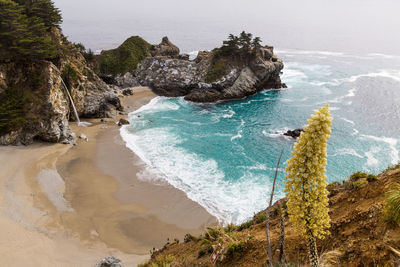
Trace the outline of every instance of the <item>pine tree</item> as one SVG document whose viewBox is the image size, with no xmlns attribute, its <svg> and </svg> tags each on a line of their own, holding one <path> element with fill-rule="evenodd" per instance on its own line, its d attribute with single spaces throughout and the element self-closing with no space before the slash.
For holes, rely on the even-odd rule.
<svg viewBox="0 0 400 267">
<path fill-rule="evenodd" d="M 21 13 L 25 10 L 21 6 L 10 0 L 0 0 L 0 61 L 12 60 L 17 53 L 26 54 L 28 51 L 28 45 L 24 45 L 29 43 L 29 41 L 27 38 L 28 33 L 27 30 L 27 26 L 28 20 L 26 16 Z"/>
<path fill-rule="evenodd" d="M 61 18 L 60 10 L 54 6 L 53 2 L 49 0 L 24 0 L 24 2 L 26 13 L 28 17 L 36 17 L 40 19 L 42 23 L 44 23 L 47 31 L 52 27 L 59 27 L 62 21 L 62 16 Z"/>
<path fill-rule="evenodd" d="M 311 115 L 305 130 L 297 140 L 294 146 L 293 156 L 288 161 L 285 189 L 286 195 L 288 200 L 287 204 L 289 217 L 294 226 L 308 241 L 310 261 L 312 267 L 318 266 L 318 259 L 316 243 L 316 238 L 322 238 L 329 233 L 327 230 L 330 225 L 328 202 L 328 192 L 326 188 L 327 185 L 325 172 L 327 152 L 326 153 L 327 143 L 330 136 L 332 119 L 329 112 L 329 106 L 325 105 Z"/>
<path fill-rule="evenodd" d="M 42 1 L 25 3 L 22 5 L 10 0 L 0 0 L 0 62 L 19 61 L 28 61 L 46 59 L 53 59 L 56 55 L 56 48 L 48 33 L 50 25 L 55 26 L 56 20 L 54 15 L 49 14 L 48 16 L 47 22 L 45 18 L 38 15 L 34 15 L 28 16 L 27 5 L 35 10 L 34 5 Z M 51 5 L 53 4 L 49 1 L 48 1 Z"/>
</svg>

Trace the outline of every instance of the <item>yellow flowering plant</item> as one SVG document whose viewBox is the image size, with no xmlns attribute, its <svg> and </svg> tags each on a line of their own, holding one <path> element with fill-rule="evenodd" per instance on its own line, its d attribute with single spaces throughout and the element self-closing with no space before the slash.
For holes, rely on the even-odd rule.
<svg viewBox="0 0 400 267">
<path fill-rule="evenodd" d="M 312 267 L 318 266 L 318 258 L 316 244 L 316 238 L 322 238 L 329 234 L 330 220 L 329 215 L 327 183 L 325 174 L 327 161 L 327 142 L 330 137 L 332 121 L 332 117 L 329 111 L 329 105 L 327 104 L 314 112 L 307 121 L 308 125 L 304 127 L 304 130 L 294 145 L 293 156 L 288 160 L 286 170 L 286 179 L 285 188 L 289 218 L 294 226 L 308 241 L 310 261 Z"/>
</svg>

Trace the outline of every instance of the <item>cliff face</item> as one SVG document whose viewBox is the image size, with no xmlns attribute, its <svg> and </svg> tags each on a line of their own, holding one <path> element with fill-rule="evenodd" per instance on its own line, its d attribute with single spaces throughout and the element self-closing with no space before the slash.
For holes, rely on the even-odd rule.
<svg viewBox="0 0 400 267">
<path fill-rule="evenodd" d="M 278 88 L 285 87 L 281 82 L 279 75 L 284 66 L 281 60 L 273 54 L 273 48 L 268 46 L 255 48 L 251 51 L 251 55 L 238 59 L 233 55 L 225 55 L 222 60 L 218 58 L 216 54 L 217 50 L 212 52 L 204 51 L 200 52 L 197 58 L 192 61 L 185 55 L 179 55 L 179 49 L 171 43 L 167 39 L 163 39 L 162 43 L 155 47 L 166 52 L 162 53 L 157 51 L 152 53 L 153 57 L 149 57 L 145 59 L 134 73 L 140 84 L 151 87 L 156 94 L 167 96 L 185 96 L 185 99 L 194 102 L 213 102 L 221 100 L 228 100 L 242 98 L 253 94 L 264 89 Z"/>
<path fill-rule="evenodd" d="M 51 37 L 58 48 L 58 57 L 52 61 L 40 61 L 28 63 L 8 63 L 0 65 L 0 144 L 6 145 L 11 144 L 30 144 L 35 139 L 52 142 L 67 142 L 73 140 L 73 135 L 70 129 L 68 121 L 73 117 L 72 107 L 61 81 L 61 76 L 67 85 L 80 117 L 111 117 L 114 111 L 121 108 L 119 99 L 109 86 L 102 81 L 87 65 L 85 60 L 78 50 L 55 28 L 51 33 Z"/>
<path fill-rule="evenodd" d="M 18 66 L 14 64 L 9 64 L 0 66 L 0 81 L 2 94 L 13 91 L 21 92 L 16 97 L 25 99 L 14 112 L 16 113 L 8 115 L 12 118 L 3 118 L 6 120 L 10 120 L 6 130 L 4 126 L 0 138 L 0 144 L 31 144 L 34 138 L 51 142 L 72 141 L 73 135 L 68 123 L 69 113 L 69 103 L 61 86 L 60 72 L 55 65 L 49 62 L 41 62 L 22 66 Z M 10 106 L 10 112 L 14 109 Z M 7 100 L 3 99 L 1 103 Z"/>
<path fill-rule="evenodd" d="M 399 266 L 400 260 L 400 226 L 385 222 L 384 213 L 385 192 L 393 188 L 393 184 L 400 181 L 400 169 L 398 164 L 396 169 L 390 170 L 379 175 L 377 180 L 368 182 L 364 180 L 354 182 L 348 181 L 343 184 L 336 183 L 329 185 L 329 203 L 331 223 L 330 234 L 325 239 L 317 241 L 318 250 L 321 266 Z M 153 254 L 150 263 L 143 266 L 152 266 L 149 264 L 168 260 L 172 266 L 214 266 L 210 260 L 210 255 L 214 249 L 219 250 L 218 266 L 265 266 L 268 261 L 265 228 L 265 210 L 254 216 L 253 220 L 238 226 L 231 226 L 224 229 L 213 228 L 198 238 L 187 235 L 182 243 L 169 243 Z M 284 215 L 285 242 L 284 243 L 286 263 L 295 266 L 308 265 L 308 253 L 306 240 L 298 234 L 288 219 L 288 215 Z M 279 262 L 281 229 L 280 224 L 281 219 L 277 203 L 271 209 L 270 228 L 273 259 L 275 264 Z M 283 214 L 287 214 L 284 207 Z"/>
</svg>

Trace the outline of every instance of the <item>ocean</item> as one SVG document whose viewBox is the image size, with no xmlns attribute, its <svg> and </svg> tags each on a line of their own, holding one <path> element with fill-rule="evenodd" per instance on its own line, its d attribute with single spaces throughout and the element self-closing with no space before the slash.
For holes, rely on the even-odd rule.
<svg viewBox="0 0 400 267">
<path fill-rule="evenodd" d="M 121 128 L 121 134 L 128 147 L 146 163 L 147 169 L 152 175 L 141 175 L 141 179 L 154 176 L 185 192 L 189 198 L 200 204 L 223 223 L 242 223 L 267 206 L 276 163 L 283 149 L 283 159 L 278 175 L 276 200 L 283 196 L 285 162 L 290 156 L 294 140 L 281 134 L 287 130 L 302 127 L 313 111 L 328 102 L 334 119 L 331 138 L 328 144 L 328 159 L 327 172 L 328 182 L 343 181 L 356 170 L 377 174 L 388 166 L 399 162 L 400 138 L 400 39 L 395 25 L 400 25 L 399 18 L 394 10 L 398 10 L 399 3 L 392 1 L 308 1 L 300 4 L 293 0 L 283 3 L 254 1 L 254 3 L 230 1 L 230 10 L 222 14 L 225 0 L 215 4 L 210 12 L 206 12 L 208 0 L 202 6 L 198 0 L 191 5 L 175 0 L 166 5 L 158 1 L 148 1 L 142 7 L 138 1 L 117 1 L 112 10 L 105 8 L 108 3 L 101 1 L 82 3 L 83 8 L 94 11 L 85 18 L 74 13 L 71 1 L 59 0 L 55 3 L 64 13 L 63 31 L 74 41 L 79 41 L 95 50 L 114 47 L 131 35 L 140 35 L 154 43 L 158 43 L 162 36 L 166 35 L 184 51 L 195 57 L 197 51 L 219 46 L 228 33 L 237 33 L 244 29 L 260 36 L 267 43 L 275 46 L 275 52 L 285 63 L 282 78 L 289 88 L 278 90 L 267 90 L 242 100 L 213 104 L 197 104 L 185 101 L 181 98 L 156 97 L 148 104 L 128 115 L 131 124 Z M 140 10 L 133 8 L 133 3 L 140 6 Z"/>
</svg>

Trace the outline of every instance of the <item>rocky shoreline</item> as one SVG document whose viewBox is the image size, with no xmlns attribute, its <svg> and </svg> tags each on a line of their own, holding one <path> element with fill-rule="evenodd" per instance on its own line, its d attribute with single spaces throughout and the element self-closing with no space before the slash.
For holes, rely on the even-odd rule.
<svg viewBox="0 0 400 267">
<path fill-rule="evenodd" d="M 143 45 L 138 63 L 132 71 L 115 75 L 100 72 L 108 66 L 96 66 L 107 61 L 101 57 L 119 54 L 118 48 L 101 54 L 91 59 L 66 39 L 58 29 L 54 28 L 51 32 L 52 39 L 61 47 L 58 58 L 51 61 L 44 60 L 24 64 L 16 63 L 0 63 L 0 97 L 10 102 L 13 106 L 0 107 L 8 110 L 5 126 L 0 124 L 0 145 L 30 145 L 35 140 L 50 142 L 70 143 L 77 139 L 70 127 L 69 122 L 76 119 L 73 112 L 73 106 L 67 94 L 71 94 L 78 116 L 82 118 L 102 118 L 113 117 L 124 110 L 119 97 L 133 94 L 131 88 L 137 86 L 148 86 L 157 95 L 173 97 L 184 96 L 184 100 L 196 102 L 213 102 L 240 99 L 266 89 L 275 89 L 286 87 L 279 77 L 284 66 L 282 62 L 273 52 L 273 47 L 256 45 L 230 51 L 225 45 L 212 51 L 200 51 L 194 60 L 190 60 L 188 54 L 180 54 L 180 49 L 164 37 L 159 45 L 151 45 L 139 37 L 131 37 L 120 46 L 133 47 L 132 56 Z M 65 82 L 68 92 L 63 84 Z"/>
</svg>

